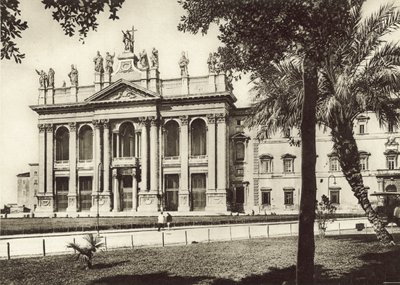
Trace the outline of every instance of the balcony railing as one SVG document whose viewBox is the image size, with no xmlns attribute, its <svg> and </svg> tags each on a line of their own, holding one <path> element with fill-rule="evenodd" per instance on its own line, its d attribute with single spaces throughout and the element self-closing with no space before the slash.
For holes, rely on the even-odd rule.
<svg viewBox="0 0 400 285">
<path fill-rule="evenodd" d="M 136 157 L 114 157 L 112 160 L 112 166 L 115 167 L 134 167 L 138 165 L 139 159 Z"/>
<path fill-rule="evenodd" d="M 54 168 L 57 169 L 68 169 L 69 167 L 69 160 L 55 160 L 54 163 Z"/>
<path fill-rule="evenodd" d="M 400 176 L 400 169 L 379 169 L 378 168 L 377 173 L 378 171 L 377 176 Z"/>
</svg>

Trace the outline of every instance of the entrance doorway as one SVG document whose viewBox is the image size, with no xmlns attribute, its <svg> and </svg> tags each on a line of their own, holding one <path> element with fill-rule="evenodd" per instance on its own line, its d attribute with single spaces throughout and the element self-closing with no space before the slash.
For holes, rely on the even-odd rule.
<svg viewBox="0 0 400 285">
<path fill-rule="evenodd" d="M 195 211 L 204 211 L 206 206 L 206 176 L 203 172 L 202 174 L 192 174 L 191 180 L 192 196 L 192 210 Z"/>
<path fill-rule="evenodd" d="M 132 210 L 132 176 L 130 175 L 123 175 L 122 178 L 122 193 L 121 197 L 122 199 L 121 203 L 122 207 L 122 211 L 127 211 Z"/>
<path fill-rule="evenodd" d="M 165 204 L 166 202 L 166 209 L 164 210 L 171 211 L 177 211 L 178 209 L 178 201 L 179 181 L 179 175 L 177 174 L 167 174 L 169 175 L 165 175 L 165 191 L 166 195 L 165 200 L 166 198 Z"/>
</svg>

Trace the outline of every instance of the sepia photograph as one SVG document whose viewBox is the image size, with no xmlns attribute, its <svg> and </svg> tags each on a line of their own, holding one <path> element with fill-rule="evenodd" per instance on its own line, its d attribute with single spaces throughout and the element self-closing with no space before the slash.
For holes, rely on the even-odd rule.
<svg viewBox="0 0 400 285">
<path fill-rule="evenodd" d="M 400 284 L 400 0 L 1 0 L 0 127 L 0 284 L 165 285 L 219 285 Z"/>
</svg>

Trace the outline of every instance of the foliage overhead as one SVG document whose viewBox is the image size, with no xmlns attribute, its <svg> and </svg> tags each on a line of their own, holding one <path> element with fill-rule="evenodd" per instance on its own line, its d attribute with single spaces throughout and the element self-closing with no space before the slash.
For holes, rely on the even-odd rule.
<svg viewBox="0 0 400 285">
<path fill-rule="evenodd" d="M 349 1 L 345 0 L 307 0 L 303 1 L 293 0 L 284 1 L 280 0 L 246 0 L 240 1 L 220 0 L 216 1 L 200 0 L 180 0 L 179 2 L 188 15 L 182 15 L 178 30 L 206 34 L 211 24 L 217 24 L 220 32 L 218 37 L 225 46 L 219 48 L 219 52 L 225 65 L 225 69 L 238 71 L 251 72 L 254 79 L 268 76 L 268 64 L 272 61 L 279 61 L 289 51 L 314 53 L 318 60 L 324 59 L 324 52 L 331 44 L 344 36 L 343 32 L 345 27 L 351 24 L 351 5 L 359 8 L 364 0 Z"/>
<path fill-rule="evenodd" d="M 115 20 L 120 18 L 116 15 L 125 0 L 98 0 L 94 1 L 88 0 L 42 0 L 45 9 L 51 10 L 53 18 L 60 24 L 65 34 L 71 37 L 77 32 L 81 41 L 84 42 L 84 39 L 90 30 L 96 31 L 98 26 L 97 17 L 108 5 L 109 11 L 109 19 Z M 1 0 L 1 38 L 2 44 L 1 55 L 1 59 L 9 59 L 13 58 L 19 64 L 26 54 L 21 53 L 14 40 L 17 37 L 21 37 L 21 32 L 28 28 L 27 22 L 20 19 L 21 12 L 19 9 L 19 0 Z"/>
<path fill-rule="evenodd" d="M 348 36 L 331 46 L 328 51 L 329 55 L 325 60 L 319 70 L 318 84 L 319 94 L 317 105 L 317 122 L 325 127 L 334 128 L 338 121 L 345 123 L 354 121 L 357 116 L 366 111 L 375 111 L 381 125 L 389 123 L 400 127 L 400 118 L 395 108 L 399 101 L 393 100 L 399 96 L 400 88 L 400 44 L 383 40 L 381 36 L 400 28 L 400 11 L 392 3 L 383 6 L 375 13 L 361 21 L 361 7 L 353 10 L 352 14 L 354 25 L 349 27 L 346 32 Z M 269 75 L 256 83 L 253 91 L 255 104 L 253 106 L 254 115 L 250 119 L 250 126 L 262 126 L 262 130 L 259 134 L 262 138 L 266 133 L 273 133 L 281 129 L 299 128 L 303 98 L 302 57 L 295 54 L 288 54 L 285 58 L 280 61 L 269 66 L 267 70 Z"/>
</svg>

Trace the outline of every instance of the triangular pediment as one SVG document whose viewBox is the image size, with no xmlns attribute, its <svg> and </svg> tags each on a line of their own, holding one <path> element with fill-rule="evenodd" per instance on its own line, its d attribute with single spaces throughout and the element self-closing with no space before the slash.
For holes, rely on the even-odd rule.
<svg viewBox="0 0 400 285">
<path fill-rule="evenodd" d="M 84 100 L 88 102 L 99 101 L 126 101 L 133 100 L 154 99 L 159 98 L 160 95 L 141 86 L 123 79 L 120 79 L 107 87 L 99 91 L 93 95 Z"/>
</svg>

